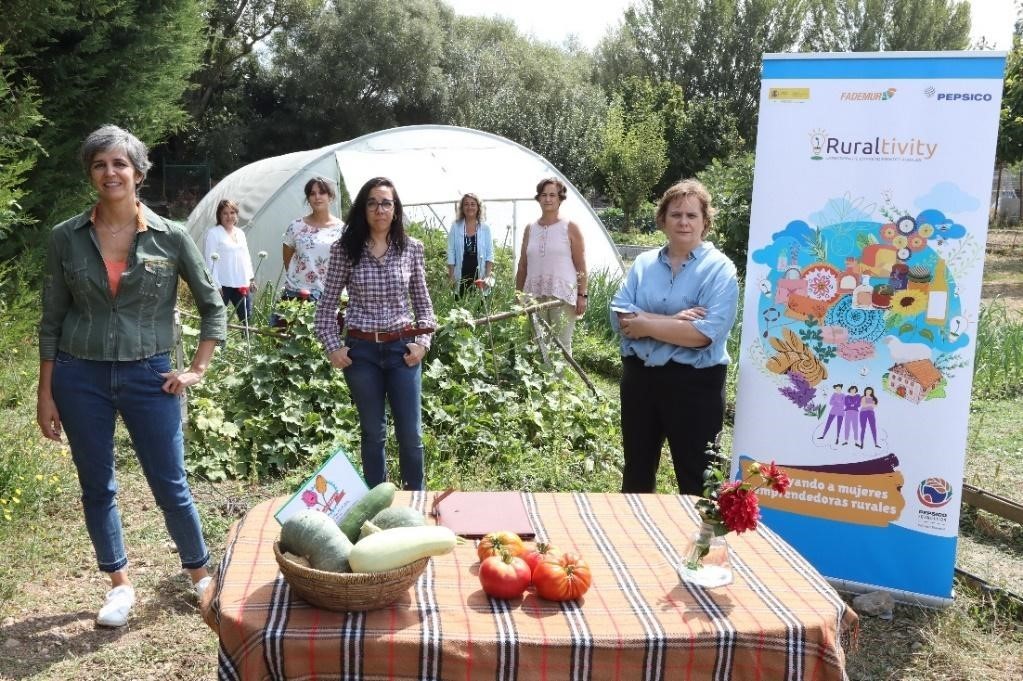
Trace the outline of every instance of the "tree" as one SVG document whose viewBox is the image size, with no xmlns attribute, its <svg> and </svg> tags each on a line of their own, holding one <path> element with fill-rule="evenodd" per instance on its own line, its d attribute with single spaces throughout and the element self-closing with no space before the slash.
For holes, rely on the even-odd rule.
<svg viewBox="0 0 1023 681">
<path fill-rule="evenodd" d="M 619 35 L 609 35 L 600 45 L 597 62 L 602 70 L 596 77 L 599 82 L 612 83 L 634 73 L 637 63 L 643 64 L 643 75 L 657 82 L 670 82 L 682 87 L 686 101 L 707 100 L 724 103 L 737 120 L 740 134 L 747 140 L 753 140 L 759 91 L 761 57 L 764 52 L 790 51 L 798 46 L 809 0 L 642 0 L 626 11 Z"/>
<path fill-rule="evenodd" d="M 715 159 L 711 165 L 696 176 L 707 187 L 713 198 L 713 203 L 718 212 L 714 220 L 714 226 L 710 238 L 722 252 L 729 256 L 741 273 L 745 271 L 747 256 L 754 172 L 754 158 L 752 153 L 742 153 L 726 159 Z"/>
<path fill-rule="evenodd" d="M 691 177 L 710 164 L 713 159 L 729 157 L 743 147 L 743 141 L 738 133 L 736 119 L 724 102 L 705 99 L 685 100 L 682 87 L 670 82 L 656 83 L 648 79 L 632 77 L 620 84 L 618 92 L 626 108 L 626 116 L 641 115 L 652 111 L 663 119 L 668 162 L 665 172 L 654 187 L 654 194 L 660 194 L 679 180 Z"/>
<path fill-rule="evenodd" d="M 607 105 L 601 89 L 589 82 L 593 65 L 590 56 L 576 46 L 569 45 L 564 49 L 523 37 L 505 20 L 458 17 L 441 66 L 448 78 L 449 108 L 445 119 L 454 124 L 483 130 L 504 136 L 542 155 L 579 186 L 591 186 L 593 182 L 593 161 Z"/>
<path fill-rule="evenodd" d="M 131 129 L 141 139 L 153 145 L 183 123 L 186 117 L 182 105 L 182 94 L 197 63 L 202 41 L 202 21 L 197 0 L 5 0 L 0 19 L 0 35 L 10 36 L 1 64 L 15 92 L 31 84 L 38 96 L 38 110 L 47 122 L 30 133 L 44 152 L 24 183 L 33 190 L 24 196 L 24 206 L 44 227 L 83 208 L 90 190 L 76 155 L 83 136 L 103 123 L 112 122 Z M 42 234 L 32 231 L 23 237 L 31 242 Z"/>
<path fill-rule="evenodd" d="M 1018 6 L 1018 16 L 1015 26 L 1012 49 L 1009 54 L 1006 63 L 996 156 L 999 167 L 1015 164 L 1023 161 L 1023 7 Z"/>
<path fill-rule="evenodd" d="M 20 203 L 25 193 L 23 183 L 26 175 L 35 165 L 39 151 L 38 143 L 31 135 L 42 121 L 36 88 L 30 83 L 15 89 L 9 81 L 9 72 L 0 69 L 0 245 L 17 228 L 31 224 L 32 220 L 24 211 Z M 0 59 L 4 48 L 0 43 Z"/>
<path fill-rule="evenodd" d="M 252 53 L 256 46 L 267 39 L 276 31 L 287 31 L 309 17 L 320 3 L 316 0 L 210 0 L 204 13 L 206 21 L 206 41 L 202 56 L 202 68 L 196 72 L 194 79 L 196 87 L 189 99 L 189 111 L 194 120 L 202 118 L 216 95 L 235 84 L 244 71 L 238 68 L 239 62 Z"/>
<path fill-rule="evenodd" d="M 811 8 L 806 37 L 802 49 L 809 51 L 881 51 L 904 50 L 963 50 L 969 46 L 970 21 L 970 8 L 968 0 L 817 0 Z"/>
<path fill-rule="evenodd" d="M 443 110 L 446 94 L 445 80 L 439 64 L 453 16 L 451 9 L 439 0 L 412 0 L 396 3 L 367 0 L 338 0 L 272 37 L 264 59 L 269 65 L 255 64 L 254 76 L 246 86 L 246 101 L 253 117 L 249 129 L 249 143 L 259 158 L 328 144 L 397 125 L 435 122 Z"/>
<path fill-rule="evenodd" d="M 597 165 L 605 179 L 607 190 L 623 211 L 626 232 L 632 228 L 633 219 L 643 201 L 648 200 L 652 189 L 661 177 L 668 164 L 663 120 L 653 111 L 627 117 L 621 97 L 616 97 L 608 110 L 602 138 L 602 147 L 597 157 Z"/>
</svg>

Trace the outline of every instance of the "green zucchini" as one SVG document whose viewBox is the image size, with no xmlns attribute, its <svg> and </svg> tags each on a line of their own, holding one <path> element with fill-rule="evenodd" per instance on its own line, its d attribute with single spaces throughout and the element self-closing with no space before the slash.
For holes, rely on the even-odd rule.
<svg viewBox="0 0 1023 681">
<path fill-rule="evenodd" d="M 392 504 L 397 488 L 393 483 L 383 482 L 371 489 L 351 507 L 338 525 L 351 542 L 357 542 L 364 522 L 371 519 L 378 513 Z"/>
<path fill-rule="evenodd" d="M 441 526 L 424 526 L 420 527 L 400 527 L 383 530 L 369 535 L 355 544 L 349 556 L 349 561 L 353 571 L 372 573 L 395 569 L 411 563 L 424 557 L 442 555 L 453 551 L 457 541 L 456 535 L 448 528 Z"/>
<path fill-rule="evenodd" d="M 383 509 L 372 518 L 372 523 L 380 529 L 389 529 L 395 527 L 401 527 L 424 526 L 426 523 L 424 515 L 420 512 L 412 508 L 405 506 L 394 506 Z"/>
<path fill-rule="evenodd" d="M 305 509 L 291 517 L 283 524 L 280 537 L 281 550 L 307 558 L 310 566 L 316 569 L 335 572 L 348 572 L 348 559 L 352 544 L 342 531 L 338 528 L 330 517 L 321 512 L 309 509 Z"/>
</svg>

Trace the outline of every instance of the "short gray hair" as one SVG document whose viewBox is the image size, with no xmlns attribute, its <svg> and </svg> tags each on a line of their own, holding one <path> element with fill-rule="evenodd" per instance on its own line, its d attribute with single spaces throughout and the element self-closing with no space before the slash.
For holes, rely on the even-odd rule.
<svg viewBox="0 0 1023 681">
<path fill-rule="evenodd" d="M 131 133 L 115 125 L 107 124 L 90 133 L 82 144 L 80 157 L 87 176 L 92 162 L 97 154 L 116 148 L 124 151 L 135 170 L 140 172 L 143 181 L 152 164 L 148 157 L 148 149 L 146 145 Z"/>
</svg>

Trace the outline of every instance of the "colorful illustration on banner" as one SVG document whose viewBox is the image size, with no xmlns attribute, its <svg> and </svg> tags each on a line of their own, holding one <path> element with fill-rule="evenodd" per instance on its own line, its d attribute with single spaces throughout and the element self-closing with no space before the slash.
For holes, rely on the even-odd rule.
<svg viewBox="0 0 1023 681">
<path fill-rule="evenodd" d="M 973 341 L 956 286 L 956 271 L 961 274 L 980 262 L 966 229 L 937 209 L 927 207 L 914 214 L 895 205 L 891 195 L 883 192 L 879 204 L 845 196 L 829 200 L 823 209 L 809 216 L 816 226 L 797 218 L 774 235 L 771 243 L 755 251 L 752 260 L 770 268 L 761 278 L 758 314 L 760 344 L 766 371 L 776 376 L 779 394 L 809 417 L 821 422 L 815 437 L 833 445 L 865 447 L 867 434 L 876 448 L 885 446 L 877 408 L 885 396 L 912 404 L 946 398 L 950 378 L 966 364 L 959 352 Z M 942 190 L 946 199 L 954 190 L 939 184 L 930 195 Z M 862 408 L 868 385 L 871 399 L 866 415 Z M 841 406 L 832 391 L 842 384 Z"/>
<path fill-rule="evenodd" d="M 748 354 L 776 384 L 778 397 L 809 418 L 806 435 L 818 447 L 851 454 L 859 449 L 869 458 L 818 466 L 778 462 L 793 479 L 793 493 L 784 499 L 764 498 L 763 506 L 853 523 L 881 526 L 898 520 L 907 502 L 902 493 L 903 478 L 888 430 L 925 402 L 948 398 L 956 371 L 967 366 L 964 351 L 974 340 L 975 322 L 960 301 L 957 281 L 980 263 L 982 252 L 963 226 L 932 205 L 946 206 L 959 190 L 943 186 L 939 202 L 937 185 L 916 213 L 897 206 L 892 195 L 883 192 L 876 203 L 846 195 L 832 199 L 806 219 L 793 219 L 764 246 L 753 251 L 753 262 L 763 266 L 757 298 L 758 332 Z M 941 481 L 933 477 L 916 490 L 919 503 L 940 497 Z M 939 523 L 939 512 L 932 506 L 926 522 Z"/>
</svg>

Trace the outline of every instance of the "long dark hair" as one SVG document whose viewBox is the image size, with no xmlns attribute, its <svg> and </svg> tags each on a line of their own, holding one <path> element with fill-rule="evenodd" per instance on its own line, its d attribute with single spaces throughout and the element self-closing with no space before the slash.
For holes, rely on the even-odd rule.
<svg viewBox="0 0 1023 681">
<path fill-rule="evenodd" d="M 394 206 L 388 239 L 399 251 L 403 251 L 407 244 L 407 237 L 405 233 L 402 205 L 396 189 L 391 180 L 385 177 L 376 177 L 367 181 L 358 192 L 345 218 L 346 228 L 340 240 L 340 247 L 344 250 L 353 266 L 357 265 L 361 258 L 366 241 L 369 236 L 369 226 L 366 217 L 367 204 L 369 192 L 376 187 L 389 187 L 392 191 Z"/>
</svg>

